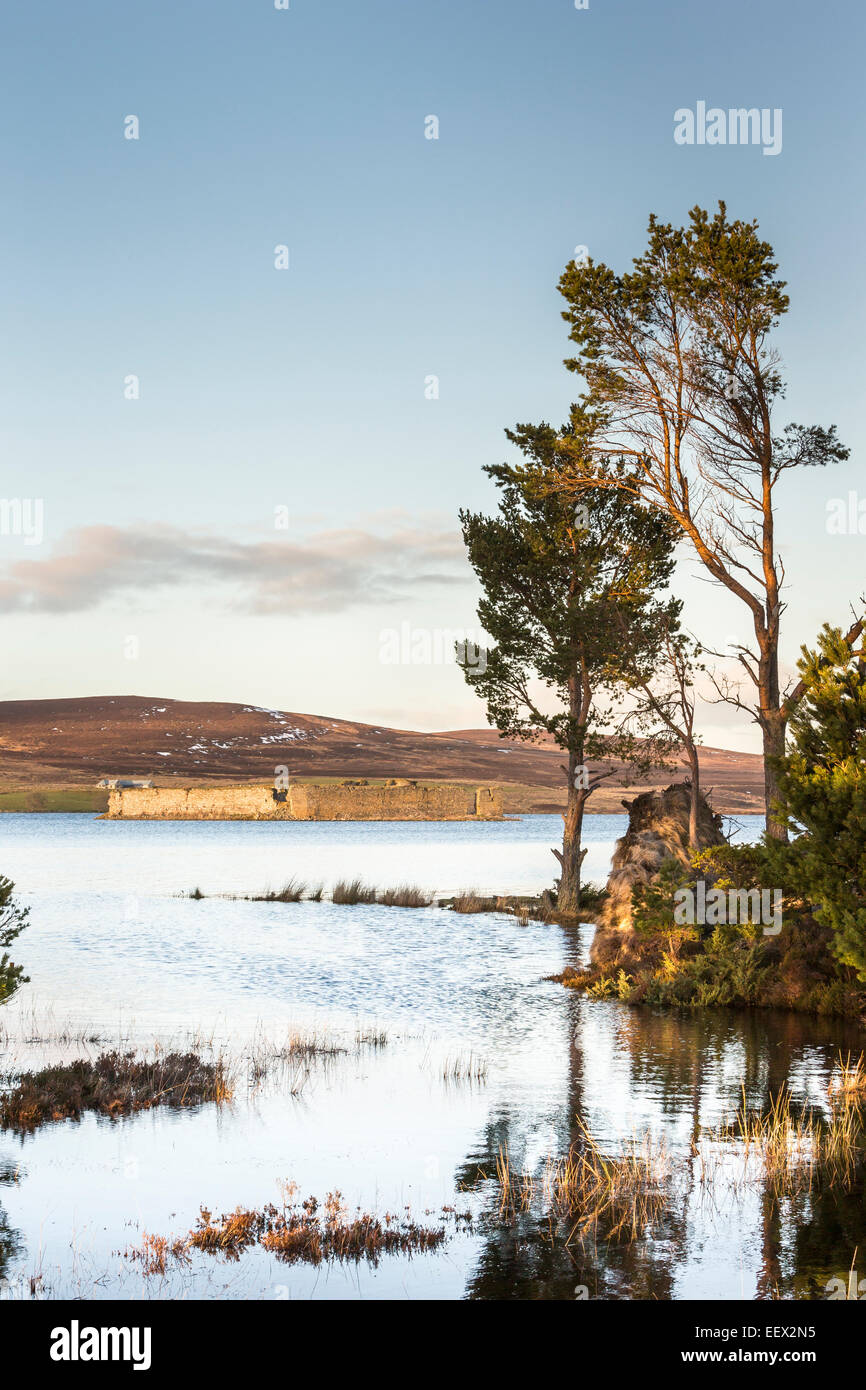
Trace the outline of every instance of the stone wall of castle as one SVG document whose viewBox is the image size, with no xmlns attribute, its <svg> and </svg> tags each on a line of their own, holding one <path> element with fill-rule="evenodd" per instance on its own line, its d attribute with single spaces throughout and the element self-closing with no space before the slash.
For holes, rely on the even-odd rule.
<svg viewBox="0 0 866 1390">
<path fill-rule="evenodd" d="M 473 787 L 445 783 L 428 787 L 410 784 L 387 786 L 293 784 L 284 793 L 266 785 L 137 789 L 118 789 L 110 791 L 108 818 L 178 820 L 382 820 L 387 821 L 493 819 L 502 818 L 502 793 L 500 787 Z"/>
</svg>

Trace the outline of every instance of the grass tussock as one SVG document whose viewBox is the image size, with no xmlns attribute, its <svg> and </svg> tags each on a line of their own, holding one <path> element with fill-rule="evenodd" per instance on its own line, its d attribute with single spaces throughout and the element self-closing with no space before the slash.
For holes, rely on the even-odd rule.
<svg viewBox="0 0 866 1390">
<path fill-rule="evenodd" d="M 371 904 L 376 902 L 376 889 L 363 883 L 359 877 L 351 880 L 339 880 L 334 886 L 332 894 L 332 902 L 339 905 Z"/>
<path fill-rule="evenodd" d="M 359 877 L 338 880 L 332 889 L 331 900 L 336 905 L 377 905 L 410 909 L 428 908 L 434 906 L 463 914 L 502 913 L 515 917 L 523 926 L 531 921 L 558 922 L 566 919 L 548 902 L 549 895 L 529 898 L 505 895 L 491 896 L 469 890 L 453 898 L 436 899 L 431 892 L 408 882 L 384 889 L 366 883 Z M 322 883 L 312 886 L 291 877 L 281 890 L 268 890 L 259 894 L 221 894 L 217 896 L 233 901 L 276 903 L 322 902 L 325 896 Z M 198 886 L 184 896 L 194 900 L 203 900 L 208 896 Z"/>
<path fill-rule="evenodd" d="M 410 1254 L 437 1249 L 447 1240 L 451 1230 L 471 1221 L 469 1216 L 444 1207 L 435 1226 L 416 1222 L 406 1207 L 401 1215 L 387 1213 L 380 1218 L 357 1208 L 350 1213 L 339 1191 L 328 1194 L 323 1204 L 315 1196 L 298 1201 L 296 1184 L 285 1187 L 283 1206 L 269 1204 L 260 1210 L 240 1207 L 217 1218 L 208 1210 L 202 1207 L 197 1224 L 183 1237 L 172 1239 L 145 1233 L 140 1245 L 125 1250 L 125 1256 L 141 1265 L 145 1273 L 163 1275 L 171 1259 L 188 1265 L 192 1250 L 236 1262 L 247 1249 L 258 1246 L 285 1263 L 367 1263 L 376 1265 L 385 1254 Z"/>
<path fill-rule="evenodd" d="M 394 888 L 381 891 L 377 895 L 377 902 L 385 906 L 405 908 L 420 908 L 429 907 L 432 902 L 432 895 L 417 887 L 409 884 L 401 884 Z"/>
<path fill-rule="evenodd" d="M 92 1059 L 85 1059 L 21 1074 L 14 1085 L 0 1095 L 0 1128 L 30 1133 L 41 1125 L 69 1118 L 78 1119 L 84 1111 L 93 1111 L 115 1117 L 160 1105 L 183 1107 L 208 1102 L 223 1103 L 231 1099 L 233 1089 L 224 1061 L 207 1062 L 194 1053 L 167 1053 L 150 1060 L 137 1058 L 134 1053 L 111 1052 Z"/>
<path fill-rule="evenodd" d="M 473 914 L 493 912 L 497 910 L 498 898 L 482 896 L 473 890 L 470 890 L 453 898 L 448 904 L 454 912 L 462 914 Z"/>
<path fill-rule="evenodd" d="M 671 1170 L 666 1148 L 648 1133 L 640 1140 L 631 1141 L 622 1155 L 610 1157 L 603 1154 L 585 1128 L 582 1138 L 564 1159 L 549 1161 L 544 1178 L 552 1208 L 562 1216 L 575 1219 L 580 1233 L 594 1235 L 602 1227 L 606 1238 L 633 1240 L 652 1231 L 664 1213 L 666 1201 L 666 1184 Z"/>
<path fill-rule="evenodd" d="M 231 901 L 290 904 L 302 902 L 321 902 L 323 895 L 322 885 L 309 886 L 303 881 L 292 876 L 288 879 L 280 889 L 267 889 L 261 893 L 241 894 L 221 894 L 211 895 L 203 893 L 199 886 L 185 895 L 188 899 L 199 900 L 215 897 Z"/>
<path fill-rule="evenodd" d="M 181 1264 L 189 1264 L 189 1257 L 185 1242 L 181 1239 L 171 1241 L 167 1238 L 145 1232 L 140 1245 L 133 1250 L 126 1252 L 127 1256 L 141 1265 L 143 1273 L 147 1276 L 164 1276 L 167 1272 L 170 1260 L 174 1260 Z"/>
</svg>

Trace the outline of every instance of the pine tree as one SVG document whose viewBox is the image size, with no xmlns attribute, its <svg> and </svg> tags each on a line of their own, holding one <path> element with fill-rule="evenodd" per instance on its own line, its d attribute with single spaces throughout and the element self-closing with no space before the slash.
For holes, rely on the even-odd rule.
<svg viewBox="0 0 866 1390">
<path fill-rule="evenodd" d="M 798 665 L 804 691 L 789 724 L 791 751 L 778 761 L 779 787 L 790 828 L 802 827 L 805 832 L 795 844 L 800 856 L 803 887 L 816 907 L 816 916 L 833 930 L 834 949 L 840 961 L 855 968 L 861 980 L 866 980 L 866 665 L 863 648 L 853 649 L 839 629 L 824 625 L 816 652 L 805 649 Z"/>
<path fill-rule="evenodd" d="M 671 739 L 642 740 L 621 696 L 633 680 L 633 664 L 622 660 L 622 653 L 640 654 L 640 667 L 651 663 L 664 635 L 676 627 L 680 606 L 678 600 L 656 598 L 672 574 L 675 527 L 658 513 L 633 501 L 623 489 L 584 488 L 578 498 L 562 486 L 563 469 L 574 470 L 574 455 L 563 456 L 559 434 L 548 425 L 521 426 L 506 435 L 525 455 L 524 463 L 486 467 L 501 492 L 499 515 L 492 517 L 461 511 L 460 517 L 469 558 L 483 589 L 478 618 L 495 645 L 472 658 L 458 648 L 458 661 L 470 686 L 486 701 L 489 719 L 504 736 L 533 741 L 549 735 L 564 752 L 568 794 L 562 850 L 553 851 L 561 866 L 556 905 L 571 915 L 579 911 L 582 825 L 587 800 L 601 782 L 616 772 L 616 759 L 630 763 L 636 776 L 667 760 Z"/>
<path fill-rule="evenodd" d="M 0 1004 L 8 1001 L 14 993 L 20 983 L 27 983 L 28 977 L 23 974 L 23 968 L 14 964 L 9 957 L 7 949 L 26 926 L 29 910 L 19 908 L 13 901 L 14 886 L 10 880 L 0 876 Z"/>
<path fill-rule="evenodd" d="M 627 480 L 613 474 L 611 486 L 634 488 L 646 504 L 669 516 L 710 576 L 744 606 L 755 640 L 734 648 L 743 683 L 718 677 L 719 696 L 753 716 L 763 736 L 767 833 L 783 840 L 786 831 L 774 814 L 776 759 L 784 754 L 789 703 L 780 684 L 779 653 L 784 565 L 778 549 L 778 494 L 792 470 L 833 464 L 849 456 L 832 427 L 777 423 L 785 391 L 773 335 L 789 305 L 771 245 L 760 238 L 757 223 L 729 219 L 723 202 L 714 216 L 696 206 L 682 228 L 650 218 L 646 249 L 622 275 L 600 262 L 570 263 L 559 282 L 577 355 L 565 364 L 583 377 L 587 389 L 572 413 L 573 430 L 582 447 L 585 430 L 592 434 L 592 448 L 600 458 L 626 458 L 634 467 Z M 577 471 L 584 470 L 581 447 Z"/>
</svg>

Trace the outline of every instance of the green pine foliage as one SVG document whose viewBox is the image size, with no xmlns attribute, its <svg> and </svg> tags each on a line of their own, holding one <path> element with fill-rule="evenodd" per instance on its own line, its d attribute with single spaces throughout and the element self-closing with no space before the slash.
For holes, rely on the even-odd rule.
<svg viewBox="0 0 866 1390">
<path fill-rule="evenodd" d="M 671 857 L 662 863 L 657 875 L 647 883 L 636 883 L 632 890 L 632 917 L 635 930 L 641 935 L 648 938 L 661 934 L 672 933 L 695 935 L 690 929 L 679 929 L 674 925 L 675 895 L 678 890 L 695 884 L 698 877 L 697 871 L 686 867 L 678 859 Z"/>
<path fill-rule="evenodd" d="M 485 468 L 499 489 L 499 511 L 494 517 L 462 510 L 460 516 L 468 557 L 483 589 L 477 617 L 493 642 L 487 650 L 471 653 L 459 645 L 457 656 L 466 680 L 486 704 L 489 721 L 505 736 L 534 742 L 548 734 L 563 751 L 569 795 L 562 852 L 554 851 L 563 873 L 557 885 L 557 906 L 570 914 L 582 906 L 580 887 L 581 828 L 585 802 L 600 780 L 612 775 L 614 758 L 629 762 L 637 776 L 666 760 L 671 739 L 643 740 L 641 721 L 626 713 L 622 692 L 634 684 L 634 668 L 650 667 L 665 635 L 676 631 L 681 604 L 661 594 L 673 573 L 676 529 L 667 518 L 637 502 L 626 490 L 592 484 L 598 473 L 588 470 L 576 487 L 570 433 L 543 424 L 519 426 L 507 436 L 522 451 L 524 461 Z M 622 465 L 610 464 L 608 473 L 626 476 Z"/>
<path fill-rule="evenodd" d="M 790 827 L 804 830 L 796 842 L 802 887 L 815 906 L 815 916 L 832 930 L 832 947 L 841 962 L 854 968 L 861 981 L 866 981 L 866 662 L 862 646 L 852 651 L 839 629 L 824 625 L 816 651 L 804 650 L 799 669 L 805 690 L 789 723 L 790 752 L 778 761 L 780 790 Z"/>
<path fill-rule="evenodd" d="M 27 983 L 28 977 L 23 974 L 23 968 L 13 963 L 10 959 L 7 948 L 12 945 L 26 925 L 29 911 L 16 906 L 13 898 L 14 886 L 7 878 L 0 876 L 0 1004 L 8 1001 L 21 983 Z"/>
</svg>

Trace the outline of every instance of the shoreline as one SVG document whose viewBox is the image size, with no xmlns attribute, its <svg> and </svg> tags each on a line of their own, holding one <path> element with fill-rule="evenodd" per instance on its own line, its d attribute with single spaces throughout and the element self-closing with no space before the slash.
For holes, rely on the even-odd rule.
<svg viewBox="0 0 866 1390">
<path fill-rule="evenodd" d="M 215 817 L 194 817 L 108 816 L 108 795 L 83 789 L 64 789 L 57 792 L 0 792 L 0 815 L 45 814 L 93 814 L 96 818 L 109 820 L 148 821 L 172 819 L 184 822 L 203 819 L 231 822 L 275 819 L 251 816 Z M 446 819 L 455 823 L 497 820 L 515 820 L 533 816 L 561 816 L 565 808 L 554 804 L 520 807 L 509 806 L 506 798 L 503 815 L 499 817 L 451 817 Z M 733 809 L 724 804 L 713 806 L 717 813 L 727 818 L 763 815 L 763 809 L 738 807 Z M 585 818 L 608 816 L 626 817 L 626 810 L 620 805 L 585 809 Z M 438 823 L 441 818 L 435 817 L 424 818 L 406 817 L 404 823 Z M 390 821 L 396 818 L 363 817 L 373 823 Z M 312 818 L 321 823 L 340 823 L 329 818 Z M 37 797 L 40 804 L 32 804 Z"/>
</svg>

